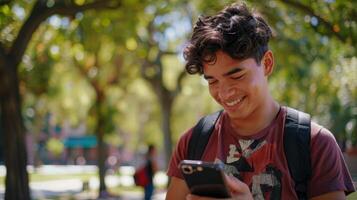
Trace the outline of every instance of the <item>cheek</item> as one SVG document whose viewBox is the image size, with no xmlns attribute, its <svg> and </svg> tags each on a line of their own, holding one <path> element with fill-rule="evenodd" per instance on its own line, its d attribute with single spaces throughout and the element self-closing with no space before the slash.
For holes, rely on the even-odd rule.
<svg viewBox="0 0 357 200">
<path fill-rule="evenodd" d="M 265 94 L 261 94 L 266 90 L 267 85 L 266 80 L 265 82 L 264 77 L 257 77 L 251 81 L 250 88 L 250 92 L 254 94 L 259 97 L 260 96 Z"/>
<path fill-rule="evenodd" d="M 213 86 L 209 86 L 209 92 L 212 97 L 218 102 L 220 102 L 219 97 L 219 93 L 217 88 Z"/>
</svg>

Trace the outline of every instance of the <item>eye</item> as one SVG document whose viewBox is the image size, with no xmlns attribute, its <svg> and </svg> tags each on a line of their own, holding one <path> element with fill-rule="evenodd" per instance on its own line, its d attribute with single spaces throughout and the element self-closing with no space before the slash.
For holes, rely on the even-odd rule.
<svg viewBox="0 0 357 200">
<path fill-rule="evenodd" d="M 245 74 L 243 74 L 241 75 L 232 77 L 232 79 L 237 80 L 242 79 L 243 78 Z"/>
<path fill-rule="evenodd" d="M 208 84 L 211 85 L 217 83 L 218 81 L 214 79 L 209 79 L 211 80 L 207 80 Z"/>
</svg>

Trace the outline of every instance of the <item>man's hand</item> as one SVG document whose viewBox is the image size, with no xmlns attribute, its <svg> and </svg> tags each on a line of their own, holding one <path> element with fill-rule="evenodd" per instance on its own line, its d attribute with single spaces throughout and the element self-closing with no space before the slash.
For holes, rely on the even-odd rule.
<svg viewBox="0 0 357 200">
<path fill-rule="evenodd" d="M 227 183 L 227 185 L 231 193 L 231 200 L 253 200 L 253 198 L 248 186 L 244 183 L 234 177 L 230 176 L 225 176 Z M 190 194 L 186 196 L 186 199 L 189 200 L 214 200 L 214 198 L 204 197 Z"/>
</svg>

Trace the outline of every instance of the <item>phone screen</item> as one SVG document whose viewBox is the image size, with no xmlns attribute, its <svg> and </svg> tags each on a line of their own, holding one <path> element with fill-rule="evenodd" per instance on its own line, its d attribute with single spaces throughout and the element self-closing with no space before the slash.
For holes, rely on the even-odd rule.
<svg viewBox="0 0 357 200">
<path fill-rule="evenodd" d="M 186 182 L 189 188 L 191 193 L 200 196 L 212 197 L 217 198 L 226 198 L 231 197 L 227 189 L 223 173 L 223 166 L 222 164 L 206 162 L 201 161 L 183 160 L 179 166 Z"/>
</svg>

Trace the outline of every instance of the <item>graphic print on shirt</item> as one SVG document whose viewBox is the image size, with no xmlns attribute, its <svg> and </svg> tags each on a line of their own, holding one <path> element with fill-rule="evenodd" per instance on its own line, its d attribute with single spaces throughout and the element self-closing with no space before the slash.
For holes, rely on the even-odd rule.
<svg viewBox="0 0 357 200">
<path fill-rule="evenodd" d="M 267 142 L 264 140 L 239 140 L 239 145 L 230 144 L 225 164 L 225 169 L 224 169 L 226 173 L 232 175 L 241 180 L 242 180 L 242 174 L 247 173 L 254 173 L 255 169 L 252 162 L 249 162 L 249 158 L 253 156 L 259 156 L 258 150 L 262 149 L 262 147 L 267 147 Z M 255 200 L 276 199 L 280 199 L 281 195 L 281 173 L 279 170 L 269 163 L 268 162 L 263 171 L 259 172 L 251 177 L 251 185 L 248 186 L 251 188 L 252 194 Z"/>
<path fill-rule="evenodd" d="M 266 170 L 265 172 L 258 175 L 253 176 L 252 184 L 251 189 L 254 200 L 262 200 L 269 199 L 274 200 L 281 199 L 281 172 L 273 166 L 269 164 L 269 165 L 266 166 Z"/>
</svg>

